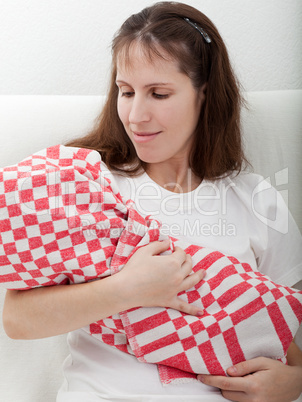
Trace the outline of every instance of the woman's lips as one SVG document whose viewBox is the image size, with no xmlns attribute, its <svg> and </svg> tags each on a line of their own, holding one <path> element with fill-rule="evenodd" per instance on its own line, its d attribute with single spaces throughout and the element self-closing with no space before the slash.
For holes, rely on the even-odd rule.
<svg viewBox="0 0 302 402">
<path fill-rule="evenodd" d="M 146 132 L 136 132 L 132 131 L 134 139 L 135 142 L 140 143 L 147 142 L 152 140 L 160 134 L 160 130 L 159 132 L 154 132 L 150 133 Z"/>
</svg>

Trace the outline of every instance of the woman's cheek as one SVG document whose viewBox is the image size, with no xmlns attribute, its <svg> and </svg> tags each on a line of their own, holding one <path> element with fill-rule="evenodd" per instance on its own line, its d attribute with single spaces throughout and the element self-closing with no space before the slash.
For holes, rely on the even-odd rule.
<svg viewBox="0 0 302 402">
<path fill-rule="evenodd" d="M 123 124 L 125 125 L 126 121 L 127 111 L 127 106 L 124 101 L 124 100 L 119 98 L 117 104 L 117 109 L 118 115 Z"/>
<path fill-rule="evenodd" d="M 123 121 L 122 116 L 122 112 L 121 103 L 120 105 L 121 101 L 119 99 L 117 102 L 117 109 L 118 115 L 121 121 Z"/>
</svg>

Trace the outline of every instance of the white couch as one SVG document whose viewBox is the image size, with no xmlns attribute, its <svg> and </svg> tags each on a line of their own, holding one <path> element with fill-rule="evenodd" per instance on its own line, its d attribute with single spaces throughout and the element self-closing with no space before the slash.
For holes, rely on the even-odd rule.
<svg viewBox="0 0 302 402">
<path fill-rule="evenodd" d="M 243 127 L 247 152 L 256 172 L 261 174 L 282 192 L 301 231 L 302 231 L 302 160 L 301 156 L 302 146 L 302 91 L 283 91 L 247 93 L 246 97 L 249 103 L 249 110 L 243 110 Z M 0 96 L 0 166 L 14 164 L 35 151 L 59 143 L 63 143 L 72 138 L 83 134 L 91 128 L 97 115 L 103 104 L 104 98 L 95 96 Z M 61 365 L 68 352 L 64 336 L 32 341 L 15 341 L 7 338 L 0 323 L 0 402 L 55 402 L 56 392 L 62 381 Z M 0 310 L 2 310 L 4 291 L 0 288 Z M 298 337 L 298 344 L 302 347 L 301 332 Z"/>
</svg>

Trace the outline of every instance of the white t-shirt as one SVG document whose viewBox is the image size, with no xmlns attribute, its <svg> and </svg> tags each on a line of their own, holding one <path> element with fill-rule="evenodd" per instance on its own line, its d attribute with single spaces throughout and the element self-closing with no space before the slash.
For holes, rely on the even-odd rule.
<svg viewBox="0 0 302 402">
<path fill-rule="evenodd" d="M 248 263 L 270 277 L 276 282 L 291 286 L 302 279 L 302 240 L 301 235 L 280 194 L 259 175 L 244 173 L 212 182 L 204 181 L 191 193 L 175 193 L 158 186 L 146 173 L 136 178 L 132 178 L 114 175 L 107 170 L 106 174 L 125 199 L 132 199 L 138 212 L 142 215 L 152 217 L 162 222 L 162 230 L 177 238 L 183 238 L 192 243 L 213 248 Z M 156 365 L 141 363 L 133 356 L 122 352 L 101 342 L 80 329 L 69 334 L 68 339 L 70 354 L 64 365 L 65 382 L 59 392 L 57 402 L 116 401 L 166 402 L 171 401 L 225 401 L 218 389 L 212 388 L 196 381 L 184 384 L 172 384 L 164 387 L 160 382 Z"/>
</svg>

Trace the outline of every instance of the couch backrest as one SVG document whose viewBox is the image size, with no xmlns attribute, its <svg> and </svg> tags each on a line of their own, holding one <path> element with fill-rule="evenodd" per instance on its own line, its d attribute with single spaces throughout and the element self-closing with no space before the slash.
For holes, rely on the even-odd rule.
<svg viewBox="0 0 302 402">
<path fill-rule="evenodd" d="M 249 110 L 243 110 L 242 116 L 244 137 L 246 146 L 246 152 L 254 168 L 255 172 L 260 174 L 265 178 L 270 181 L 272 185 L 278 189 L 283 196 L 302 233 L 302 160 L 301 156 L 302 152 L 302 90 L 288 91 L 277 91 L 257 92 L 247 93 L 246 98 L 249 104 Z"/>
</svg>

